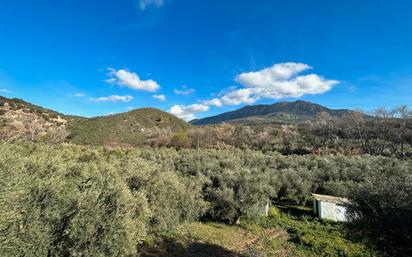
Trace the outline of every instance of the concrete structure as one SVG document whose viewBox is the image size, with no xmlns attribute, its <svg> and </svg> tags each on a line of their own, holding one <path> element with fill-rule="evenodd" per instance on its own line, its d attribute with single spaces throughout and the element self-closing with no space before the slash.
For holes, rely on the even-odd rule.
<svg viewBox="0 0 412 257">
<path fill-rule="evenodd" d="M 316 216 L 323 219 L 327 219 L 337 221 L 347 221 L 346 212 L 347 210 L 346 205 L 350 203 L 347 198 L 338 197 L 327 195 L 315 194 L 311 194 L 314 198 L 313 205 L 313 210 Z"/>
</svg>

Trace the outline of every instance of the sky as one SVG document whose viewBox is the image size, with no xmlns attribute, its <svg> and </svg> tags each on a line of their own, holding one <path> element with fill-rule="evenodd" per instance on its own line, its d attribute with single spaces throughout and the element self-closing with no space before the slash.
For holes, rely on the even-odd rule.
<svg viewBox="0 0 412 257">
<path fill-rule="evenodd" d="M 270 104 L 282 101 L 306 100 L 324 105 L 330 108 L 371 109 L 382 107 L 390 108 L 412 103 L 412 1 L 391 0 L 287 0 L 224 0 L 49 0 L 0 0 L 0 95 L 19 98 L 67 114 L 90 117 L 122 112 L 141 107 L 154 107 L 171 113 L 185 120 L 210 116 L 254 104 Z"/>
</svg>

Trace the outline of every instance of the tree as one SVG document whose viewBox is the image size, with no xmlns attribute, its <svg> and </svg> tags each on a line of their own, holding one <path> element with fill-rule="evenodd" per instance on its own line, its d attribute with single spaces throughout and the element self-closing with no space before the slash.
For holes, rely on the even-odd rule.
<svg viewBox="0 0 412 257">
<path fill-rule="evenodd" d="M 296 149 L 297 142 L 300 136 L 298 129 L 296 125 L 282 125 L 280 131 L 280 135 L 282 139 L 282 153 L 287 154 L 293 153 L 292 152 L 295 147 Z"/>
<path fill-rule="evenodd" d="M 412 240 L 412 163 L 401 163 L 387 160 L 385 164 L 370 177 L 369 179 L 355 187 L 350 194 L 350 198 L 353 204 L 349 206 L 349 213 L 352 221 L 352 225 L 356 228 L 364 235 L 371 239 L 383 251 L 390 252 L 390 256 L 411 256 L 412 252 L 412 246 L 410 243 Z"/>
<path fill-rule="evenodd" d="M 321 148 L 324 150 L 332 148 L 335 146 L 335 141 L 337 140 L 336 129 L 337 119 L 329 114 L 325 112 L 321 112 L 316 115 L 314 120 L 309 122 L 310 128 L 313 135 L 312 140 L 314 148 Z"/>
</svg>

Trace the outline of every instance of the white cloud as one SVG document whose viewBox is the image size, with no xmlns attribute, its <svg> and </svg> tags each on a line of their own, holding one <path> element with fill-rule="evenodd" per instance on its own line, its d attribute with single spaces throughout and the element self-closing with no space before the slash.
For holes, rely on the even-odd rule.
<svg viewBox="0 0 412 257">
<path fill-rule="evenodd" d="M 242 73 L 236 77 L 236 81 L 238 82 L 250 90 L 250 95 L 259 98 L 279 99 L 281 98 L 292 97 L 296 98 L 308 94 L 320 94 L 328 91 L 339 82 L 335 80 L 327 80 L 320 76 L 315 74 L 303 75 L 297 75 L 306 70 L 312 69 L 308 64 L 288 62 L 287 63 L 282 63 L 276 64 L 271 67 L 263 69 L 259 71 L 253 72 Z"/>
<path fill-rule="evenodd" d="M 157 7 L 163 6 L 164 2 L 163 0 L 140 0 L 139 2 L 139 6 L 141 10 L 145 10 L 148 6 L 153 5 L 155 5 Z"/>
<path fill-rule="evenodd" d="M 180 105 L 175 105 L 170 108 L 169 112 L 174 115 L 184 120 L 188 121 L 192 120 L 196 118 L 195 114 L 201 112 L 205 112 L 209 110 L 209 106 L 202 104 L 193 104 L 188 106 Z"/>
<path fill-rule="evenodd" d="M 111 96 L 95 98 L 90 98 L 90 101 L 97 102 L 130 102 L 133 98 L 132 96 L 128 95 L 123 96 L 115 95 L 111 95 Z"/>
<path fill-rule="evenodd" d="M 106 82 L 110 84 L 114 84 L 127 87 L 131 89 L 138 90 L 153 92 L 157 91 L 160 87 L 158 83 L 155 81 L 150 79 L 148 80 L 141 80 L 139 76 L 135 73 L 124 69 L 114 70 L 116 69 L 108 68 L 109 72 L 108 74 L 109 78 L 105 80 Z"/>
<path fill-rule="evenodd" d="M 185 85 L 184 85 L 180 88 L 182 89 L 174 89 L 174 93 L 177 95 L 189 95 L 195 92 L 195 89 L 189 88 Z"/>
<path fill-rule="evenodd" d="M 0 93 L 13 93 L 13 91 L 12 90 L 4 89 L 0 89 Z"/>
<path fill-rule="evenodd" d="M 161 95 L 153 95 L 153 98 L 157 99 L 161 101 L 166 101 L 166 96 L 163 94 L 159 94 Z"/>
<path fill-rule="evenodd" d="M 221 100 L 217 98 L 215 98 L 201 102 L 205 105 L 219 107 L 223 106 L 222 102 Z"/>
<path fill-rule="evenodd" d="M 85 97 L 85 94 L 83 93 L 75 93 L 74 96 L 79 97 Z"/>
<path fill-rule="evenodd" d="M 241 84 L 244 88 L 232 88 L 228 91 L 221 94 L 220 98 L 215 98 L 201 102 L 206 105 L 219 107 L 225 105 L 230 105 L 251 104 L 261 99 L 278 99 L 290 97 L 297 98 L 309 94 L 320 94 L 328 91 L 339 82 L 335 80 L 328 80 L 316 74 L 298 75 L 306 70 L 313 69 L 308 64 L 289 62 L 287 63 L 280 63 L 258 71 L 242 73 L 236 76 L 235 80 Z"/>
<path fill-rule="evenodd" d="M 221 99 L 220 99 L 223 105 L 238 105 L 243 103 L 247 104 L 251 104 L 257 101 L 260 98 L 257 96 L 253 96 L 253 91 L 249 88 L 242 88 L 244 89 L 239 89 L 231 91 L 222 96 Z"/>
<path fill-rule="evenodd" d="M 279 63 L 267 68 L 261 70 L 256 72 L 250 72 L 242 73 L 236 77 L 236 80 L 240 82 L 241 84 L 251 86 L 266 86 L 274 81 L 282 81 L 290 79 L 291 77 L 300 73 L 301 72 L 313 68 L 308 65 L 301 63 L 288 62 L 286 63 Z"/>
</svg>

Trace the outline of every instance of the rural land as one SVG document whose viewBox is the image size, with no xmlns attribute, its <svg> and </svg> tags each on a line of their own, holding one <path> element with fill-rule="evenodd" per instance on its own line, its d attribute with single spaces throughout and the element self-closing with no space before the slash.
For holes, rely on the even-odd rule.
<svg viewBox="0 0 412 257">
<path fill-rule="evenodd" d="M 405 105 L 393 110 L 378 109 L 372 115 L 349 110 L 332 110 L 316 104 L 302 101 L 276 103 L 268 106 L 248 106 L 232 112 L 188 123 L 168 113 L 152 108 L 137 109 L 124 113 L 93 118 L 69 116 L 17 99 L 1 97 L 1 137 L 1 246 L 2 256 L 166 256 L 407 256 L 411 255 L 412 145 L 412 115 Z M 348 209 L 349 223 L 317 218 L 313 213 L 311 192 L 352 199 Z M 262 210 L 268 202 L 270 206 L 266 214 Z"/>
<path fill-rule="evenodd" d="M 0 257 L 412 257 L 412 1 L 398 0 L 93 0 L 0 0 Z"/>
</svg>

